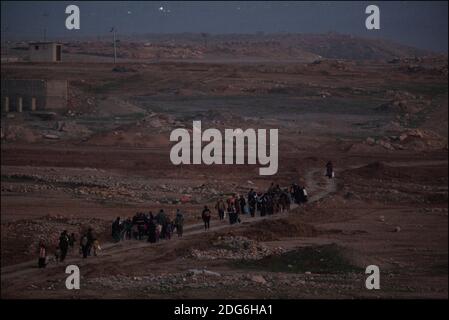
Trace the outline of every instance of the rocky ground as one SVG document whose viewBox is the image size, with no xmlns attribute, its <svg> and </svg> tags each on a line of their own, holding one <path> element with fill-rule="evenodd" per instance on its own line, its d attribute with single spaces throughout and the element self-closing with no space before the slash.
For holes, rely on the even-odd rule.
<svg viewBox="0 0 449 320">
<path fill-rule="evenodd" d="M 19 63 L 2 66 L 2 78 L 70 78 L 70 108 L 64 113 L 46 114 L 16 113 L 2 114 L 1 215 L 2 297 L 13 298 L 250 298 L 447 298 L 447 57 L 395 58 L 385 56 L 382 61 L 361 61 L 325 59 L 312 62 L 266 63 L 214 63 L 202 62 L 124 63 L 116 68 L 104 63 L 47 65 Z M 274 177 L 258 176 L 258 166 L 173 166 L 169 160 L 171 129 L 182 127 L 191 130 L 192 120 L 202 120 L 205 127 L 228 128 L 280 128 L 279 171 Z M 201 208 L 233 193 L 247 193 L 250 188 L 265 190 L 273 181 L 285 187 L 295 181 L 306 186 L 310 196 L 309 204 L 268 218 L 243 218 L 242 224 L 231 226 L 213 216 L 211 230 L 204 233 L 200 216 Z M 130 217 L 136 212 L 157 211 L 162 208 L 173 217 L 176 209 L 181 207 L 186 217 L 185 237 L 153 244 L 142 241 L 111 242 L 109 227 L 117 216 Z M 36 243 L 44 239 L 53 255 L 57 236 L 63 229 L 78 234 L 92 226 L 103 246 L 100 256 L 80 259 L 77 249 L 69 253 L 68 262 L 80 265 L 83 289 L 76 292 L 65 290 L 64 264 L 51 263 L 44 271 L 36 268 Z M 365 269 L 370 263 L 381 267 L 381 291 L 369 291 L 364 287 Z M 337 178 L 330 180 L 323 176 L 325 163 L 331 159 L 335 165 Z"/>
</svg>

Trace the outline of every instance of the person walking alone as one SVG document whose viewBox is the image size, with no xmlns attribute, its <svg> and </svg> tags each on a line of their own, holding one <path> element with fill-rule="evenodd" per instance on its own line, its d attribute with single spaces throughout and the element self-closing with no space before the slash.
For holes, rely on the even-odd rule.
<svg viewBox="0 0 449 320">
<path fill-rule="evenodd" d="M 205 206 L 202 213 L 202 220 L 203 218 L 204 226 L 205 230 L 208 230 L 210 227 L 211 212 L 207 206 Z"/>
</svg>

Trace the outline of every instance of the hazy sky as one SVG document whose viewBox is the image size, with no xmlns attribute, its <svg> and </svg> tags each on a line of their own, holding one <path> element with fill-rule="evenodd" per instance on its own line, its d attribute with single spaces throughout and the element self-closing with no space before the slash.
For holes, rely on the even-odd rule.
<svg viewBox="0 0 449 320">
<path fill-rule="evenodd" d="M 49 2 L 41 1 L 20 1 L 14 2 L 2 1 L 1 20 L 2 36 L 7 38 L 18 37 L 29 40 L 42 40 L 45 28 L 47 31 L 47 38 L 58 37 L 105 35 L 115 24 L 120 34 L 201 32 L 218 33 L 251 33 L 262 31 L 269 33 L 275 32 L 324 33 L 329 31 L 370 37 L 386 38 L 400 43 L 441 52 L 448 52 L 448 2 L 411 1 L 389 2 L 364 2 L 360 1 L 348 2 L 290 2 L 228 1 L 224 2 L 210 1 L 154 1 L 148 2 L 142 1 L 130 2 L 60 1 Z M 380 6 L 381 16 L 381 30 L 369 31 L 365 29 L 365 9 L 370 3 Z M 65 7 L 71 3 L 79 6 L 81 14 L 81 30 L 69 31 L 65 28 Z"/>
</svg>

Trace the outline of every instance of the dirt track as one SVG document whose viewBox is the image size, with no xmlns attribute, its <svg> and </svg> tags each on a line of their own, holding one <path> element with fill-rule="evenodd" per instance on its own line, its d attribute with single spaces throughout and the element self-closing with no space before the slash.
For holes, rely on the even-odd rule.
<svg viewBox="0 0 449 320">
<path fill-rule="evenodd" d="M 336 180 L 323 178 L 319 179 L 326 181 L 319 186 L 315 179 L 320 177 L 321 169 L 312 169 L 306 177 L 307 185 L 310 185 L 310 192 L 314 195 L 310 197 L 310 203 L 317 201 L 336 191 Z M 34 260 L 28 262 L 5 267 L 2 268 L 2 280 L 10 280 L 25 275 L 37 275 L 42 271 L 36 268 L 36 261 Z M 141 243 L 133 241 L 122 243 L 105 243 L 102 247 L 102 256 L 111 256 L 126 253 L 132 250 L 136 250 L 154 245 L 149 243 Z M 204 227 L 202 223 L 186 225 L 184 229 L 184 238 L 189 237 L 204 232 Z M 252 218 L 247 216 L 241 216 L 242 224 L 244 225 L 267 219 L 276 219 L 285 217 L 286 215 L 281 213 L 277 215 L 261 217 L 256 217 Z M 223 221 L 220 225 L 213 224 L 208 232 L 211 232 L 234 227 Z M 70 258 L 66 260 L 65 264 L 75 264 L 82 260 L 79 258 Z M 104 257 L 100 261 L 93 259 L 86 260 L 87 264 L 94 263 L 104 263 Z M 179 240 L 175 235 L 172 240 L 162 243 L 167 246 L 172 245 L 173 241 Z M 295 204 L 291 204 L 291 210 L 294 211 L 299 206 Z M 47 266 L 47 269 L 60 266 L 55 264 Z M 126 258 L 122 254 L 121 258 Z M 286 213 L 290 215 L 295 213 Z"/>
<path fill-rule="evenodd" d="M 107 243 L 103 246 L 103 250 L 100 257 L 84 259 L 68 257 L 66 264 L 76 264 L 81 266 L 82 270 L 103 269 L 110 265 L 121 263 L 120 261 L 132 261 L 132 265 L 138 266 L 142 250 L 146 251 L 153 246 L 157 252 L 163 252 L 171 247 L 176 247 L 188 241 L 194 241 L 199 236 L 220 231 L 224 232 L 235 230 L 235 228 L 244 229 L 250 225 L 259 221 L 264 220 L 282 219 L 290 216 L 294 216 L 298 215 L 297 208 L 293 207 L 290 213 L 277 215 L 266 217 L 259 217 L 253 218 L 247 217 L 243 217 L 242 224 L 235 226 L 230 226 L 226 223 L 217 225 L 218 222 L 213 223 L 211 229 L 207 232 L 203 232 L 203 227 L 201 223 L 188 225 L 185 229 L 185 236 L 181 239 L 175 238 L 169 241 L 163 241 L 155 245 L 144 242 L 126 241 L 115 244 Z M 336 179 L 331 179 L 325 178 L 322 173 L 322 168 L 317 168 L 309 171 L 305 178 L 309 187 L 310 201 L 310 207 L 316 202 L 321 202 L 334 193 L 338 192 L 338 170 Z M 36 261 L 29 262 L 2 268 L 2 283 L 7 283 L 8 288 L 16 286 L 21 287 L 26 284 L 27 279 L 39 279 L 39 283 L 46 280 L 42 278 L 43 272 L 35 267 Z M 276 246 L 281 245 L 288 247 L 296 244 L 302 246 L 317 245 L 335 242 L 346 243 L 345 237 L 334 236 L 330 236 L 324 236 L 308 240 L 303 238 L 298 242 L 290 238 L 287 242 L 281 241 L 276 242 Z M 410 167 L 447 165 L 447 161 L 419 161 L 415 162 L 392 162 L 387 164 L 395 168 L 406 167 Z M 48 266 L 44 273 L 49 276 L 49 281 L 54 278 L 55 274 L 50 270 L 61 271 L 61 265 L 53 265 Z M 375 216 L 377 212 L 385 212 L 385 210 L 371 210 L 367 216 Z M 364 167 L 363 164 L 346 168 L 341 168 L 340 171 Z M 331 229 L 341 225 L 338 223 L 333 225 L 327 222 L 326 228 Z M 353 228 L 350 223 L 349 227 L 343 228 L 349 231 Z M 172 268 L 171 264 L 167 264 L 168 268 Z M 368 252 L 373 250 L 365 247 Z M 54 290 L 51 295 L 57 294 Z M 162 261 L 161 266 L 166 265 Z M 306 215 L 307 220 L 307 209 L 305 209 Z M 356 247 L 359 245 L 350 245 Z"/>
<path fill-rule="evenodd" d="M 2 215 L 2 298 L 202 298 L 211 296 L 229 298 L 378 298 L 447 298 L 447 57 L 427 57 L 422 59 L 404 58 L 394 64 L 384 61 L 323 60 L 316 62 L 209 63 L 207 59 L 201 62 L 130 63 L 123 66 L 130 72 L 114 72 L 108 63 L 14 64 L 2 65 L 2 78 L 70 79 L 70 112 L 58 114 L 54 120 L 44 120 L 27 112 L 2 115 Z M 171 130 L 179 127 L 191 129 L 192 120 L 201 120 L 207 128 L 279 128 L 279 171 L 274 177 L 258 176 L 258 165 L 225 166 L 174 166 L 169 160 Z M 246 194 L 250 188 L 263 192 L 272 182 L 287 186 L 294 182 L 306 186 L 311 200 L 307 206 L 265 218 L 244 218 L 242 224 L 230 226 L 213 218 L 210 232 L 203 231 L 199 213 L 204 205 L 213 206 L 217 199 L 234 193 Z M 84 289 L 76 293 L 65 290 L 64 266 L 52 264 L 45 270 L 35 268 L 36 241 L 45 240 L 52 255 L 59 232 L 67 228 L 78 234 L 87 226 L 95 226 L 105 249 L 99 257 L 82 260 L 76 252 L 70 253 L 67 262 L 80 264 Z M 113 219 L 161 209 L 172 215 L 178 207 L 184 212 L 187 224 L 185 237 L 155 244 L 133 241 L 110 244 L 110 224 Z M 364 268 L 369 264 L 379 265 L 382 271 L 382 291 L 368 293 L 364 286 Z M 335 164 L 336 180 L 324 179 L 322 170 L 329 159 Z M 231 238 L 243 246 L 223 251 L 218 238 Z M 221 276 L 194 271 L 190 269 L 214 271 Z M 57 139 L 44 138 L 49 134 Z"/>
</svg>

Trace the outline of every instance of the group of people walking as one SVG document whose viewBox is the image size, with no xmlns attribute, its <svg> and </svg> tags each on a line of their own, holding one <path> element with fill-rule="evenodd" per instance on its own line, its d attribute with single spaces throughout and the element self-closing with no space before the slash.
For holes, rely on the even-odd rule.
<svg viewBox="0 0 449 320">
<path fill-rule="evenodd" d="M 294 183 L 288 188 L 282 189 L 279 185 L 275 185 L 272 183 L 266 192 L 256 192 L 253 188 L 249 191 L 246 198 L 242 195 L 235 194 L 226 199 L 218 199 L 215 205 L 219 220 L 224 220 L 228 215 L 230 224 L 241 222 L 240 215 L 244 215 L 248 214 L 252 217 L 258 215 L 263 216 L 270 215 L 290 210 L 291 203 L 301 204 L 307 202 L 308 198 L 307 192 L 305 188 Z"/>
<path fill-rule="evenodd" d="M 277 184 L 272 183 L 266 192 L 256 192 L 252 187 L 246 197 L 242 194 L 233 194 L 227 198 L 219 198 L 215 205 L 219 220 L 225 220 L 227 215 L 230 224 L 241 223 L 241 214 L 253 217 L 257 215 L 264 216 L 289 211 L 292 203 L 300 205 L 308 202 L 308 194 L 304 186 L 293 183 L 288 188 L 282 188 Z M 122 219 L 118 216 L 111 225 L 112 237 L 115 242 L 134 239 L 139 240 L 145 240 L 151 243 L 156 243 L 162 239 L 170 240 L 175 230 L 179 238 L 183 236 L 184 228 L 184 215 L 178 208 L 174 220 L 162 210 L 158 212 L 155 216 L 151 211 L 147 214 L 141 212 L 137 213 L 131 218 Z M 92 254 L 96 256 L 101 248 L 98 240 L 94 235 L 91 227 L 80 237 L 80 253 L 85 259 Z M 70 249 L 73 252 L 76 240 L 74 232 L 69 235 L 65 229 L 59 237 L 59 242 L 55 254 L 55 260 L 63 263 Z M 40 269 L 47 265 L 47 247 L 42 241 L 39 246 L 39 256 L 38 265 Z M 209 231 L 212 214 L 207 204 L 200 213 L 204 224 L 204 230 Z M 333 164 L 329 161 L 326 165 L 325 175 L 329 178 L 334 178 Z"/>
<path fill-rule="evenodd" d="M 60 235 L 58 239 L 58 243 L 56 247 L 54 254 L 54 261 L 57 263 L 64 262 L 69 252 L 74 252 L 75 250 L 76 237 L 74 233 L 69 234 L 65 229 Z M 84 259 L 92 255 L 97 256 L 101 249 L 99 241 L 94 235 L 92 228 L 88 228 L 86 232 L 81 235 L 80 240 L 79 253 Z M 40 241 L 39 245 L 39 249 L 38 268 L 45 268 L 49 261 L 49 256 L 47 251 L 47 247 L 43 241 Z"/>
<path fill-rule="evenodd" d="M 141 212 L 137 213 L 131 218 L 123 220 L 118 216 L 112 225 L 112 237 L 116 243 L 122 240 L 130 240 L 132 239 L 141 240 L 145 239 L 149 242 L 153 243 L 157 242 L 161 239 L 171 239 L 173 232 L 177 232 L 178 237 L 182 237 L 183 233 L 184 220 L 184 216 L 178 208 L 176 216 L 173 220 L 161 209 L 155 216 L 151 211 L 147 214 Z"/>
</svg>

